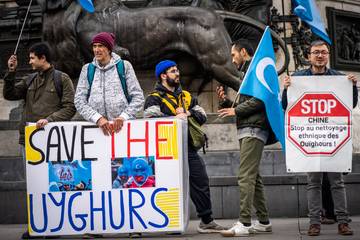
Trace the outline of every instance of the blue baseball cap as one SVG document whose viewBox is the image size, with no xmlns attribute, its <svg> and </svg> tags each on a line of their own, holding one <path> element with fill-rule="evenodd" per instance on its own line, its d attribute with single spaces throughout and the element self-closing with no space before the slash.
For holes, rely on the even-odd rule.
<svg viewBox="0 0 360 240">
<path fill-rule="evenodd" d="M 177 65 L 174 61 L 168 60 L 164 60 L 160 62 L 156 65 L 155 72 L 156 79 L 157 78 L 159 78 L 161 74 L 169 68 Z"/>
</svg>

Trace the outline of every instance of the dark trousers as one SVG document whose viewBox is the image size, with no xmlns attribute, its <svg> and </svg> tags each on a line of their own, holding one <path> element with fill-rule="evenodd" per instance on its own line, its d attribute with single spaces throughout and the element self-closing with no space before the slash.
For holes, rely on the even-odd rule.
<svg viewBox="0 0 360 240">
<path fill-rule="evenodd" d="M 190 194 L 191 199 L 195 205 L 198 217 L 202 219 L 205 224 L 209 222 L 213 219 L 211 218 L 212 210 L 210 196 L 209 179 L 206 170 L 205 164 L 202 158 L 198 155 L 197 151 L 189 147 L 188 154 L 189 172 Z"/>
<path fill-rule="evenodd" d="M 323 173 L 322 190 L 322 201 L 323 209 L 324 211 L 323 216 L 329 219 L 335 219 L 334 206 L 331 190 L 331 186 L 328 178 L 328 174 L 327 173 Z"/>
</svg>

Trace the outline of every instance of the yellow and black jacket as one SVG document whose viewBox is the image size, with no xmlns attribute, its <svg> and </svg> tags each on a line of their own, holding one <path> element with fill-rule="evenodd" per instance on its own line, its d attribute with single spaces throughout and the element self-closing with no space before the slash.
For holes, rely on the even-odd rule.
<svg viewBox="0 0 360 240">
<path fill-rule="evenodd" d="M 146 99 L 144 107 L 144 117 L 147 118 L 161 117 L 176 116 L 176 107 L 183 107 L 190 112 L 192 117 L 201 125 L 206 122 L 206 114 L 203 108 L 198 105 L 197 99 L 192 96 L 189 92 L 182 90 L 180 86 L 173 92 L 169 91 L 161 84 L 157 83 L 155 87 L 155 91 L 150 94 Z"/>
</svg>

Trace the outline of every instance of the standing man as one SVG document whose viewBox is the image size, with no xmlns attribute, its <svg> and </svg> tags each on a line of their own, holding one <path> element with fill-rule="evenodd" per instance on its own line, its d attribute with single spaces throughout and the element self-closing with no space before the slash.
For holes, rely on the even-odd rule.
<svg viewBox="0 0 360 240">
<path fill-rule="evenodd" d="M 169 60 L 165 60 L 160 62 L 156 65 L 155 74 L 158 81 L 155 87 L 155 91 L 147 97 L 144 108 L 144 117 L 165 117 L 174 116 L 177 118 L 186 120 L 189 117 L 191 117 L 202 126 L 206 121 L 206 114 L 203 108 L 198 105 L 197 99 L 192 96 L 189 92 L 182 90 L 180 83 L 180 73 L 175 62 Z M 197 229 L 199 233 L 215 233 L 225 229 L 225 228 L 217 224 L 212 217 L 212 210 L 210 196 L 209 179 L 206 170 L 205 164 L 203 160 L 198 154 L 196 150 L 189 140 L 188 149 L 188 154 L 190 190 L 190 196 L 196 208 L 197 213 L 201 221 Z"/>
<path fill-rule="evenodd" d="M 74 104 L 74 87 L 72 82 L 68 75 L 55 69 L 51 62 L 51 58 L 49 46 L 45 43 L 37 43 L 30 47 L 29 52 L 29 64 L 36 73 L 31 75 L 27 78 L 15 83 L 16 69 L 18 64 L 16 55 L 12 55 L 8 61 L 8 71 L 4 78 L 5 83 L 3 91 L 4 98 L 7 100 L 25 100 L 25 103 L 19 128 L 20 135 L 19 142 L 23 150 L 25 145 L 24 133 L 24 129 L 27 122 L 36 122 L 36 128 L 43 128 L 48 122 L 63 121 L 68 121 L 72 118 L 76 111 Z"/>
<path fill-rule="evenodd" d="M 349 219 L 347 208 L 346 191 L 342 173 L 332 172 L 326 173 L 330 183 L 334 204 L 334 208 L 338 223 L 338 233 L 341 235 L 352 235 L 353 232 L 348 225 Z M 321 189 L 323 176 L 323 172 L 310 172 L 308 175 L 308 181 L 307 194 L 310 223 L 308 234 L 310 236 L 317 236 L 320 234 L 321 214 Z M 307 69 L 299 71 L 294 73 L 293 76 L 333 75 L 343 75 L 343 74 L 335 70 L 326 67 L 329 59 L 329 53 L 330 55 L 329 46 L 324 41 L 318 40 L 311 43 L 308 54 L 311 66 Z M 282 99 L 283 108 L 286 109 L 287 105 L 287 89 L 291 84 L 291 78 L 287 75 L 284 79 L 284 89 Z M 358 94 L 356 85 L 357 81 L 353 74 L 348 75 L 348 79 L 353 82 L 353 107 L 357 106 Z"/>
<path fill-rule="evenodd" d="M 12 55 L 8 61 L 8 71 L 4 78 L 5 83 L 3 90 L 4 98 L 8 100 L 25 100 L 22 116 L 19 127 L 20 136 L 19 141 L 24 164 L 24 173 L 26 172 L 25 144 L 25 139 L 24 135 L 26 123 L 31 122 L 36 122 L 36 128 L 43 128 L 48 122 L 63 121 L 67 121 L 72 118 L 76 111 L 74 104 L 74 87 L 72 82 L 68 75 L 55 69 L 51 62 L 50 50 L 47 44 L 43 43 L 37 43 L 30 47 L 29 52 L 30 59 L 29 64 L 36 73 L 31 75 L 27 78 L 15 83 L 16 70 L 18 63 L 16 55 Z M 27 230 L 22 236 L 23 240 L 31 237 Z"/>
<path fill-rule="evenodd" d="M 94 59 L 92 63 L 84 65 L 81 72 L 78 83 L 75 96 L 75 107 L 85 120 L 95 123 L 100 127 L 105 135 L 109 135 L 114 132 L 120 132 L 125 120 L 136 119 L 136 113 L 140 111 L 144 102 L 143 92 L 140 86 L 131 63 L 123 60 L 116 53 L 112 52 L 115 42 L 115 37 L 113 33 L 101 32 L 93 37 L 92 42 L 92 47 L 94 55 Z M 109 121 L 113 121 L 112 125 Z"/>
<path fill-rule="evenodd" d="M 225 237 L 242 236 L 247 236 L 252 233 L 261 232 L 272 232 L 272 226 L 269 220 L 269 216 L 264 193 L 264 189 L 261 177 L 259 173 L 260 162 L 264 146 L 268 141 L 271 130 L 267 117 L 264 104 L 262 101 L 251 96 L 241 95 L 237 104 L 233 107 L 233 102 L 227 98 L 222 87 L 217 87 L 217 93 L 222 109 L 219 110 L 219 117 L 236 116 L 237 128 L 237 133 L 240 145 L 240 155 L 241 157 L 238 176 L 238 182 L 240 190 L 240 212 L 239 221 L 235 223 L 233 227 L 220 233 Z M 249 65 L 254 53 L 253 49 L 247 40 L 241 39 L 233 44 L 231 51 L 233 62 L 239 70 L 244 75 Z M 257 220 L 253 226 L 251 223 L 251 211 L 253 205 L 256 210 Z"/>
</svg>

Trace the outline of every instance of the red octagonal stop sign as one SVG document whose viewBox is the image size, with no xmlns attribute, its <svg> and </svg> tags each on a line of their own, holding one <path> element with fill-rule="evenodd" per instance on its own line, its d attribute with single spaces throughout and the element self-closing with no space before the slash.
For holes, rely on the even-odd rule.
<svg viewBox="0 0 360 240">
<path fill-rule="evenodd" d="M 289 109 L 287 119 L 288 126 L 287 133 L 289 139 L 294 144 L 306 155 L 318 154 L 331 155 L 338 151 L 347 141 L 350 137 L 351 116 L 351 112 L 333 93 L 306 93 Z"/>
</svg>

